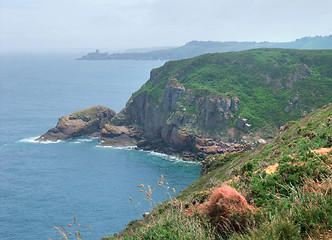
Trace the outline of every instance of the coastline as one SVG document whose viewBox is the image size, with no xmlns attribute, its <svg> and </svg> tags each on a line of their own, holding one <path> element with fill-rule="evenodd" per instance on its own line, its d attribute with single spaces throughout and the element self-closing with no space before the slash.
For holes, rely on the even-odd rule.
<svg viewBox="0 0 332 240">
<path fill-rule="evenodd" d="M 171 153 L 159 152 L 161 151 L 148 150 L 141 148 L 136 145 L 125 145 L 121 146 L 103 145 L 102 146 L 100 142 L 95 145 L 96 148 L 103 148 L 107 149 L 108 148 L 116 150 L 128 150 L 133 151 L 131 150 L 144 152 L 158 157 L 167 160 L 178 162 L 190 163 L 195 164 L 201 165 L 202 163 L 203 162 L 187 160 L 175 155 Z M 16 142 L 29 143 L 51 144 L 61 143 L 65 143 L 65 142 L 69 143 L 80 144 L 86 142 L 98 141 L 100 140 L 96 137 L 81 137 L 64 140 L 50 141 L 43 141 L 35 140 L 41 137 L 39 136 L 35 137 L 30 137 L 19 140 Z"/>
</svg>

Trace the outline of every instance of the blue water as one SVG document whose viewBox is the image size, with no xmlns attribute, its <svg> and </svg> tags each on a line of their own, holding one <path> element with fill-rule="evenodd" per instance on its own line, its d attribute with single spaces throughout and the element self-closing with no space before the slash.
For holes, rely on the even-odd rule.
<svg viewBox="0 0 332 240">
<path fill-rule="evenodd" d="M 133 150 L 98 147 L 98 140 L 77 139 L 56 143 L 36 143 L 31 140 L 40 135 L 56 124 L 58 118 L 78 110 L 97 105 L 105 105 L 119 112 L 133 93 L 149 78 L 150 69 L 163 65 L 163 61 L 75 61 L 78 56 L 66 54 L 32 54 L 28 55 L 18 54 L 1 54 L 0 59 L 0 239 L 57 239 L 63 237 L 52 227 L 73 223 L 74 215 L 82 225 L 80 229 L 85 239 L 99 239 L 104 236 L 122 230 L 129 221 L 140 218 L 143 212 L 149 211 L 149 203 L 143 200 L 145 194 L 138 191 L 138 184 L 150 185 L 156 189 L 152 196 L 156 202 L 163 201 L 168 194 L 155 183 L 163 173 L 170 187 L 181 191 L 199 176 L 200 165 L 188 163 L 151 153 Z M 129 196 L 133 198 L 133 202 L 129 201 Z"/>
</svg>

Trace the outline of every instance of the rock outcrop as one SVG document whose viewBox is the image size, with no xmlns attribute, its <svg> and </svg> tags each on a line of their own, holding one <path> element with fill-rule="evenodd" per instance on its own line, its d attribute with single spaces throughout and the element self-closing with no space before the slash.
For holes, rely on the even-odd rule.
<svg viewBox="0 0 332 240">
<path fill-rule="evenodd" d="M 140 129 L 135 128 L 130 126 L 117 126 L 109 124 L 105 124 L 105 125 L 101 132 L 101 137 L 98 139 L 101 141 L 101 145 L 106 146 L 136 146 L 138 142 L 141 138 L 141 134 Z"/>
<path fill-rule="evenodd" d="M 65 140 L 78 137 L 85 136 L 99 136 L 104 126 L 112 120 L 116 113 L 112 110 L 106 107 L 102 106 L 95 106 L 90 108 L 75 112 L 69 115 L 63 117 L 58 120 L 56 127 L 51 129 L 41 136 L 35 140 L 40 141 L 50 141 Z"/>
<path fill-rule="evenodd" d="M 229 121 L 233 120 L 239 101 L 237 97 L 198 96 L 190 91 L 186 91 L 185 87 L 178 82 L 177 78 L 169 78 L 161 95 L 160 99 L 154 99 L 145 92 L 133 96 L 129 101 L 127 105 L 111 122 L 121 128 L 128 126 L 134 126 L 142 132 L 139 138 L 138 147 L 148 150 L 154 150 L 169 153 L 177 152 L 183 157 L 188 159 L 199 158 L 203 158 L 208 154 L 225 153 L 242 150 L 242 146 L 239 142 L 225 143 L 212 132 L 216 130 L 226 128 Z M 152 71 L 150 80 L 154 78 L 154 72 Z"/>
</svg>

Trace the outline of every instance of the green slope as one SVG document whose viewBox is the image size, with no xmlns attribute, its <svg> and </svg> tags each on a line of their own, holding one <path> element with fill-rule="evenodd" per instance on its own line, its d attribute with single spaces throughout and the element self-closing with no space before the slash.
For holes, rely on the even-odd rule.
<svg viewBox="0 0 332 240">
<path fill-rule="evenodd" d="M 190 186 L 181 194 L 153 210 L 150 217 L 142 220 L 131 222 L 126 229 L 114 238 L 125 239 L 261 239 L 330 239 L 332 235 L 329 230 L 332 226 L 332 191 L 331 177 L 332 151 L 328 156 L 320 155 L 311 150 L 332 147 L 332 102 L 319 110 L 305 116 L 297 121 L 287 123 L 277 137 L 270 143 L 249 151 L 235 154 L 210 156 L 204 164 L 205 174 Z M 201 203 L 207 202 L 212 190 L 226 182 L 236 188 L 255 209 L 253 213 L 248 215 L 242 215 L 234 209 L 235 213 L 217 223 L 201 212 L 199 207 Z M 277 164 L 275 170 L 267 174 L 266 169 Z M 235 227 L 238 222 L 242 224 L 240 229 Z"/>
<path fill-rule="evenodd" d="M 270 135 L 285 122 L 296 119 L 306 113 L 318 108 L 331 101 L 332 83 L 332 50 L 301 50 L 279 49 L 256 49 L 248 51 L 208 54 L 189 59 L 168 62 L 162 67 L 152 71 L 150 80 L 142 86 L 140 90 L 133 94 L 133 97 L 146 93 L 151 101 L 158 105 L 168 81 L 174 78 L 186 88 L 186 92 L 197 97 L 226 97 L 235 96 L 241 100 L 234 118 L 248 118 L 253 130 L 257 131 L 262 129 Z M 180 104 L 189 109 L 188 113 L 196 116 L 195 108 L 185 105 L 186 98 Z"/>
</svg>

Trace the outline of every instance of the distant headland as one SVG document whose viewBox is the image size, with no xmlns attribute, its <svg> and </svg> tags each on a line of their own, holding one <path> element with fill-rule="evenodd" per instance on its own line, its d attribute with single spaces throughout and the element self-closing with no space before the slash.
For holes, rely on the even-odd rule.
<svg viewBox="0 0 332 240">
<path fill-rule="evenodd" d="M 101 53 L 97 48 L 97 50 L 79 58 L 78 60 L 173 60 L 184 59 L 194 57 L 202 54 L 223 52 L 238 51 L 261 48 L 281 48 L 304 49 L 332 49 L 332 35 L 326 36 L 306 37 L 289 42 L 277 43 L 279 42 L 238 42 L 234 41 L 226 42 L 204 41 L 192 41 L 187 43 L 183 46 L 144 52 L 134 51 L 136 52 L 114 53 Z"/>
</svg>

